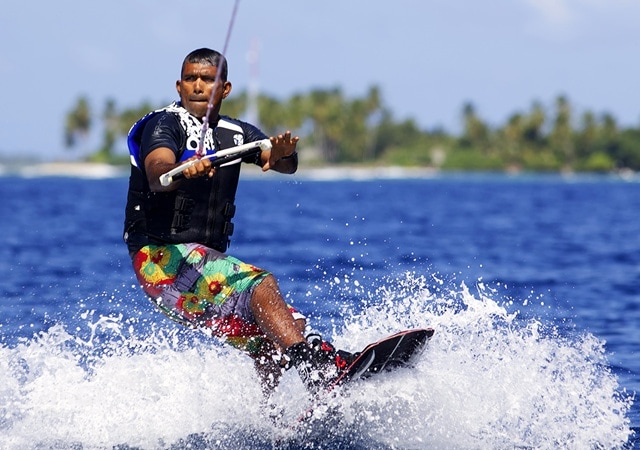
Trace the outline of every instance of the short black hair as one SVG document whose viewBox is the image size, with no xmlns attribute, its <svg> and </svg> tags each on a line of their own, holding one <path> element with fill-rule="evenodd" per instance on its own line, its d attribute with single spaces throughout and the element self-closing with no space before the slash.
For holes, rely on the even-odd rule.
<svg viewBox="0 0 640 450">
<path fill-rule="evenodd" d="M 207 48 L 200 48 L 189 53 L 185 58 L 182 65 L 181 74 L 181 79 L 184 67 L 187 63 L 208 64 L 219 69 L 220 71 L 220 78 L 223 82 L 227 82 L 228 70 L 226 58 L 218 51 Z"/>
</svg>

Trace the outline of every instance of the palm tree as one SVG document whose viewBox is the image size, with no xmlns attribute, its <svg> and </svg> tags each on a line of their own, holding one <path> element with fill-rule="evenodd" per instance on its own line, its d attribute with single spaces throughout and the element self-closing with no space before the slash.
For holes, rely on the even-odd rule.
<svg viewBox="0 0 640 450">
<path fill-rule="evenodd" d="M 590 110 L 583 113 L 581 120 L 581 128 L 579 131 L 576 141 L 576 153 L 579 158 L 585 159 L 597 151 L 597 140 L 599 132 L 598 125 L 594 114 Z"/>
<path fill-rule="evenodd" d="M 85 95 L 78 98 L 78 99 L 73 109 L 67 113 L 65 124 L 65 146 L 68 148 L 74 147 L 77 143 L 78 139 L 85 141 L 88 137 L 91 125 L 91 110 L 88 100 Z"/>
<path fill-rule="evenodd" d="M 104 127 L 104 135 L 102 148 L 100 149 L 99 154 L 100 159 L 107 161 L 111 159 L 115 143 L 119 133 L 119 115 L 116 109 L 116 104 L 114 99 L 108 99 L 106 103 L 103 115 Z"/>
<path fill-rule="evenodd" d="M 478 151 L 485 155 L 489 154 L 491 150 L 491 133 L 489 127 L 477 114 L 475 106 L 470 102 L 466 102 L 463 106 L 462 117 L 463 115 L 463 134 L 461 140 L 462 145 Z"/>
<path fill-rule="evenodd" d="M 541 147 L 544 143 L 544 128 L 546 121 L 546 117 L 544 109 L 540 103 L 536 101 L 532 105 L 530 113 L 526 117 L 523 132 L 523 137 L 525 141 L 537 147 Z"/>
<path fill-rule="evenodd" d="M 309 109 L 307 113 L 312 121 L 313 127 L 312 142 L 319 148 L 323 155 L 325 161 L 334 162 L 338 160 L 339 153 L 338 150 L 341 134 L 341 122 L 344 118 L 344 112 L 343 110 L 344 102 L 341 90 L 338 88 L 328 90 L 322 90 L 318 89 L 310 92 L 307 105 Z"/>
<path fill-rule="evenodd" d="M 564 163 L 565 167 L 572 167 L 575 161 L 575 151 L 573 141 L 573 132 L 571 124 L 572 112 L 570 104 L 568 100 L 565 96 L 561 95 L 556 98 L 555 104 L 556 108 L 556 114 L 552 130 L 550 136 L 550 142 L 552 149 L 558 156 L 560 160 Z"/>
</svg>

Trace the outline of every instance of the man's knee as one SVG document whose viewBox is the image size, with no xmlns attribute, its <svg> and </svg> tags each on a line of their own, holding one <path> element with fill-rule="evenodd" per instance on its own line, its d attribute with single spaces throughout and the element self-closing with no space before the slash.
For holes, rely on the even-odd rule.
<svg viewBox="0 0 640 450">
<path fill-rule="evenodd" d="M 262 289 L 269 289 L 279 291 L 278 283 L 273 275 L 274 274 L 268 273 L 266 276 L 261 279 L 257 286 L 255 290 Z"/>
</svg>

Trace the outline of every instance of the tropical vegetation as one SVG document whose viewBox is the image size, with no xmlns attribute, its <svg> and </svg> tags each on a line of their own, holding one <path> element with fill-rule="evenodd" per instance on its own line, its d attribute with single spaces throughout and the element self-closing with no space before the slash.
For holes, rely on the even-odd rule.
<svg viewBox="0 0 640 450">
<path fill-rule="evenodd" d="M 478 114 L 472 102 L 461 106 L 461 130 L 456 136 L 441 128 L 423 129 L 412 119 L 398 120 L 383 102 L 380 89 L 374 85 L 360 98 L 347 98 L 340 88 L 316 89 L 281 100 L 267 95 L 253 97 L 246 91 L 225 100 L 221 113 L 234 117 L 245 118 L 249 111 L 257 110 L 257 123 L 269 135 L 290 129 L 300 136 L 302 150 L 307 164 L 353 164 L 431 167 L 446 170 L 535 171 L 578 171 L 605 172 L 617 170 L 640 170 L 640 128 L 620 127 L 611 113 L 597 114 L 589 110 L 577 115 L 574 107 L 566 96 L 558 96 L 550 107 L 546 108 L 538 101 L 533 102 L 529 109 L 512 113 L 503 125 L 491 126 Z M 65 125 L 65 143 L 72 149 L 93 130 L 97 122 L 103 136 L 101 146 L 90 154 L 91 161 L 122 163 L 127 162 L 124 140 L 131 125 L 146 113 L 163 105 L 147 103 L 119 110 L 114 100 L 107 100 L 100 117 L 96 118 L 87 98 L 82 95 L 67 115 Z"/>
</svg>

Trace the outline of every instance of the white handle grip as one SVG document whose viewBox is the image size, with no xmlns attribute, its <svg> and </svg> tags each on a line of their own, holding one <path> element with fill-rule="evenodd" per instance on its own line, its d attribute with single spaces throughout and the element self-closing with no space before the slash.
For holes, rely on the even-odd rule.
<svg viewBox="0 0 640 450">
<path fill-rule="evenodd" d="M 196 164 L 200 159 L 213 159 L 232 155 L 243 152 L 243 151 L 259 147 L 263 151 L 271 149 L 272 145 L 269 139 L 265 139 L 241 145 L 224 150 L 221 150 L 213 154 L 207 155 L 199 159 L 188 161 L 178 166 L 159 177 L 160 183 L 163 186 L 167 186 L 171 184 L 174 176 L 182 172 L 188 168 Z"/>
</svg>

